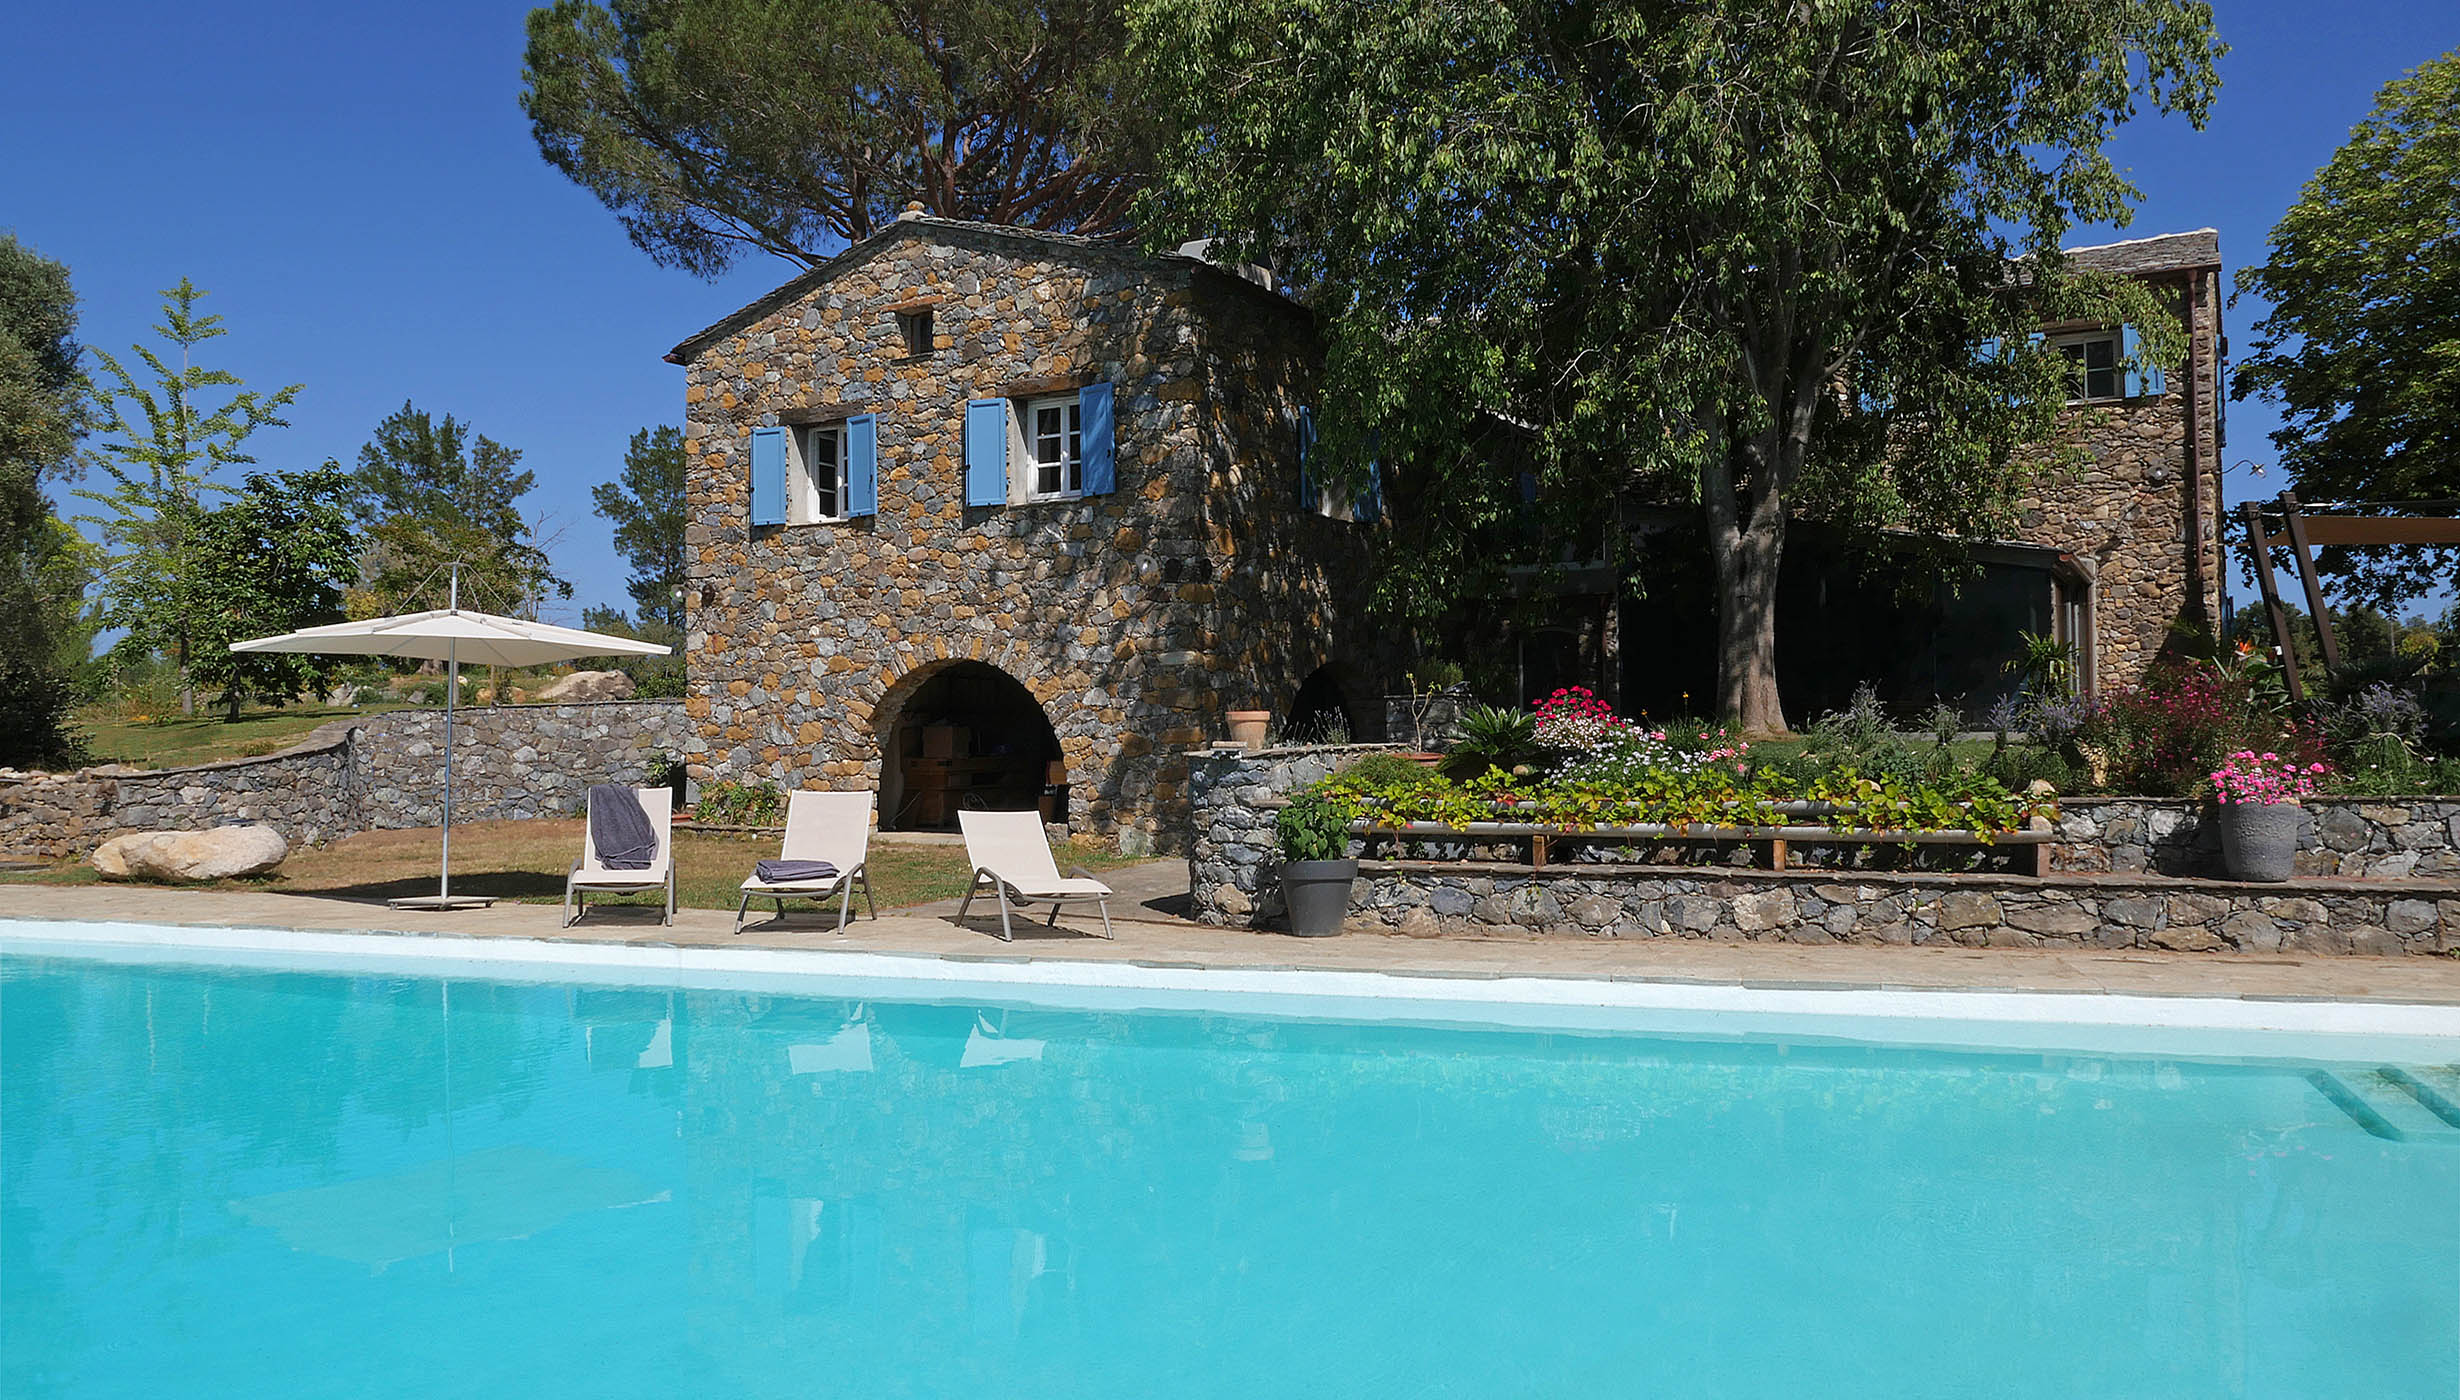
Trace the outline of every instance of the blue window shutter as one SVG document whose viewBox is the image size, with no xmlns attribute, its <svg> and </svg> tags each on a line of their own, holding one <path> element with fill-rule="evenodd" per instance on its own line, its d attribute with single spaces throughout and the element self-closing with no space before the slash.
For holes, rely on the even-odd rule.
<svg viewBox="0 0 2460 1400">
<path fill-rule="evenodd" d="M 2127 397 L 2159 396 L 2166 392 L 2165 374 L 2157 365 L 2139 369 L 2133 362 L 2142 350 L 2139 334 L 2133 325 L 2122 325 L 2120 349 L 2124 376 L 2123 394 Z"/>
<path fill-rule="evenodd" d="M 1319 497 L 1311 474 L 1316 432 L 1311 407 L 1301 406 L 1298 413 L 1299 502 L 1303 510 L 1312 512 L 1319 508 Z"/>
<path fill-rule="evenodd" d="M 1006 399 L 980 399 L 967 402 L 963 442 L 966 505 L 972 506 L 1001 506 L 1008 501 L 1007 460 L 1010 408 Z"/>
<path fill-rule="evenodd" d="M 751 435 L 751 525 L 783 525 L 785 518 L 785 430 L 777 427 L 756 428 Z"/>
<path fill-rule="evenodd" d="M 877 514 L 877 417 L 871 413 L 852 417 L 846 421 L 847 499 L 843 508 L 847 517 L 873 516 Z"/>
<path fill-rule="evenodd" d="M 2002 358 L 2002 343 L 1999 337 L 1989 337 L 1981 342 L 1980 357 L 1983 362 L 1996 362 Z"/>
<path fill-rule="evenodd" d="M 1086 384 L 1079 392 L 1079 423 L 1082 459 L 1082 493 L 1086 495 L 1109 494 L 1115 488 L 1115 446 L 1113 385 L 1106 381 Z"/>
</svg>

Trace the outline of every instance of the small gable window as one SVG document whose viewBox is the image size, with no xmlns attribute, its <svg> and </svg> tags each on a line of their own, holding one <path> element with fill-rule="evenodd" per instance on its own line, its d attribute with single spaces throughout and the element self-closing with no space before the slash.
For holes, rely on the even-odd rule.
<svg viewBox="0 0 2460 1400">
<path fill-rule="evenodd" d="M 2111 328 L 2088 332 L 2055 336 L 2051 344 L 2068 362 L 2068 397 L 2072 402 L 2122 398 L 2123 383 L 2119 331 Z"/>
<path fill-rule="evenodd" d="M 927 306 L 897 312 L 896 317 L 905 357 L 921 357 L 930 355 L 935 348 L 933 309 Z"/>
<path fill-rule="evenodd" d="M 1081 404 L 1077 394 L 1027 400 L 1023 421 L 1028 462 L 1027 499 L 1032 500 L 1068 499 L 1084 494 Z"/>
</svg>

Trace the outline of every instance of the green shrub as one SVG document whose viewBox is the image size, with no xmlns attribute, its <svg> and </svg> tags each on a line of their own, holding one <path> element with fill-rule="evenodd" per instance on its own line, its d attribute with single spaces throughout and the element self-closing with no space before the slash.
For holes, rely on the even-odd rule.
<svg viewBox="0 0 2460 1400">
<path fill-rule="evenodd" d="M 1421 781 L 1430 775 L 1430 770 L 1423 765 L 1398 753 L 1375 752 L 1360 756 L 1338 770 L 1335 777 L 1345 782 L 1372 787 L 1407 786 Z"/>
<path fill-rule="evenodd" d="M 700 798 L 694 810 L 696 820 L 714 824 L 748 826 L 774 826 L 783 821 L 784 797 L 777 785 L 763 782 L 753 783 L 718 781 L 703 785 Z"/>
<path fill-rule="evenodd" d="M 1283 856 L 1288 861 L 1326 861 L 1343 859 L 1348 847 L 1350 818 L 1340 804 L 1319 791 L 1305 790 L 1276 815 L 1275 828 Z"/>
<path fill-rule="evenodd" d="M 2242 656 L 2236 660 L 2173 662 L 2155 666 L 2142 685 L 2118 689 L 2095 706 L 2076 736 L 2083 749 L 2101 755 L 2107 766 L 2106 785 L 2112 791 L 2165 797 L 2188 797 L 2209 789 L 2209 776 L 2232 752 L 2278 750 L 2304 763 L 2323 758 L 2323 735 L 2315 727 L 2290 721 L 2275 669 L 2258 659 Z"/>
<path fill-rule="evenodd" d="M 1532 712 L 1478 704 L 1465 712 L 1459 722 L 1461 738 L 1453 745 L 1441 767 L 1444 774 L 1455 779 L 1482 776 L 1491 768 L 1508 772 L 1540 762 L 1546 752 L 1538 741 L 1537 716 Z"/>
<path fill-rule="evenodd" d="M 2013 793 L 2023 793 L 2034 781 L 2046 781 L 2059 793 L 2073 793 L 2086 786 L 2089 775 L 2057 748 L 2037 743 L 2010 742 L 1995 750 L 1982 762 L 1979 771 Z"/>
</svg>

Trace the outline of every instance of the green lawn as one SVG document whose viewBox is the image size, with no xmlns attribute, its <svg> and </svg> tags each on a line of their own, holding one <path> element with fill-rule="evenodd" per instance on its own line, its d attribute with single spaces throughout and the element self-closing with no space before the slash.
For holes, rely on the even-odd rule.
<svg viewBox="0 0 2460 1400">
<path fill-rule="evenodd" d="M 81 710 L 79 720 L 88 738 L 95 763 L 115 763 L 154 768 L 180 767 L 267 754 L 302 740 L 310 730 L 328 722 L 402 707 L 393 703 L 372 703 L 358 708 L 296 705 L 281 709 L 244 709 L 236 722 L 218 715 L 179 716 L 176 711 L 148 722 L 132 720 L 127 702 L 108 702 Z"/>
<path fill-rule="evenodd" d="M 434 829 L 363 832 L 330 845 L 297 850 L 279 870 L 263 877 L 183 887 L 371 899 L 435 892 L 440 834 Z M 581 847 L 583 823 L 576 819 L 468 823 L 454 826 L 453 890 L 516 902 L 560 904 L 567 874 Z M 884 909 L 962 896 L 971 876 L 962 846 L 872 843 L 867 869 L 877 904 Z M 683 833 L 677 836 L 678 903 L 686 907 L 735 909 L 740 885 L 757 860 L 777 857 L 777 839 Z M 0 882 L 83 885 L 100 879 L 83 861 L 63 861 L 41 869 L 0 874 Z M 1062 869 L 1077 863 L 1099 871 L 1137 862 L 1108 849 L 1078 842 L 1054 852 Z M 655 904 L 654 896 L 606 896 L 604 902 Z"/>
</svg>

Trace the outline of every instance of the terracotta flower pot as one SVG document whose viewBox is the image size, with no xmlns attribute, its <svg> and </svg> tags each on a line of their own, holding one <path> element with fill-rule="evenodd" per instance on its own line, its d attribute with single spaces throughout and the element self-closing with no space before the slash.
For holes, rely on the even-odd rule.
<svg viewBox="0 0 2460 1400">
<path fill-rule="evenodd" d="M 2218 805 L 2218 821 L 2225 867 L 2231 877 L 2242 881 L 2275 883 L 2287 881 L 2294 875 L 2301 809 L 2298 803 L 2225 802 Z"/>
<path fill-rule="evenodd" d="M 1231 739 L 1252 751 L 1261 749 L 1264 745 L 1271 714 L 1270 710 L 1229 710 L 1226 716 Z"/>
</svg>

